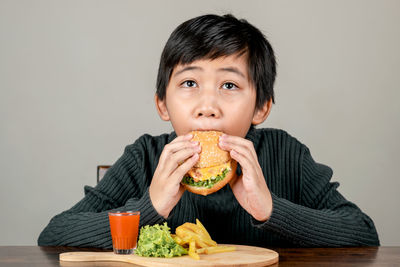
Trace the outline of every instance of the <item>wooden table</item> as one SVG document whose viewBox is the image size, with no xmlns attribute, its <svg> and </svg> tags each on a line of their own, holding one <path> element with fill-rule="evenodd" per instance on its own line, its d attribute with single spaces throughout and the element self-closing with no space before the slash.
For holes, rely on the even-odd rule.
<svg viewBox="0 0 400 267">
<path fill-rule="evenodd" d="M 364 248 L 272 248 L 280 254 L 279 263 L 272 265 L 274 267 L 278 266 L 282 267 L 289 266 L 332 266 L 336 267 L 347 266 L 400 266 L 400 247 L 368 247 Z M 116 266 L 133 267 L 133 264 L 116 262 L 59 262 L 59 254 L 63 252 L 80 251 L 105 251 L 97 249 L 88 249 L 68 247 L 50 247 L 28 246 L 0 246 L 0 267 L 17 266 L 66 266 L 70 267 L 109 266 L 111 267 Z"/>
</svg>

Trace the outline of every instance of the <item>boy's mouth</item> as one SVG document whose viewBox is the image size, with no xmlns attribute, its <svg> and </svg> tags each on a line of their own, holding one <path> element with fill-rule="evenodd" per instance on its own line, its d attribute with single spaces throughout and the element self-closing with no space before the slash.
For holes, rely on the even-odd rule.
<svg viewBox="0 0 400 267">
<path fill-rule="evenodd" d="M 198 128 L 196 129 L 191 130 L 194 131 L 221 131 L 222 133 L 222 130 L 213 128 Z"/>
</svg>

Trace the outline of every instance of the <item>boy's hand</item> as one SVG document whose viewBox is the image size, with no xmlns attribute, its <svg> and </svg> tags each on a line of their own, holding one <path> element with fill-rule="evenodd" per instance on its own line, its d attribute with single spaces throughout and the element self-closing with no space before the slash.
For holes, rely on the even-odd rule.
<svg viewBox="0 0 400 267">
<path fill-rule="evenodd" d="M 265 221 L 270 217 L 272 210 L 272 198 L 264 177 L 252 142 L 243 138 L 235 136 L 230 136 L 225 134 L 220 137 L 219 144 L 220 148 L 230 152 L 231 157 L 237 161 L 240 165 L 242 170 L 242 176 L 236 179 L 230 181 L 230 185 L 236 198 L 242 207 L 258 221 Z"/>
<path fill-rule="evenodd" d="M 180 136 L 176 138 L 170 143 L 165 146 L 160 156 L 159 162 L 154 174 L 149 190 L 150 198 L 154 207 L 159 214 L 165 218 L 167 218 L 169 214 L 181 197 L 184 192 L 184 188 L 180 183 L 183 177 L 194 165 L 198 161 L 201 148 L 198 142 L 191 142 L 193 135 L 189 134 L 188 135 Z"/>
</svg>

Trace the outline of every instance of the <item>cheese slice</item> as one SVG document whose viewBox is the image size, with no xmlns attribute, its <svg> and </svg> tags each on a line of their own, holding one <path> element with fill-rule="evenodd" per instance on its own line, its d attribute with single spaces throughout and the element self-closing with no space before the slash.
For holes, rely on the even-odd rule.
<svg viewBox="0 0 400 267">
<path fill-rule="evenodd" d="M 230 161 L 227 161 L 229 162 L 223 164 L 211 167 L 203 168 L 192 168 L 188 173 L 193 179 L 196 182 L 206 180 L 211 178 L 212 177 L 217 177 L 217 176 L 222 174 L 222 173 L 225 169 L 230 168 Z"/>
</svg>

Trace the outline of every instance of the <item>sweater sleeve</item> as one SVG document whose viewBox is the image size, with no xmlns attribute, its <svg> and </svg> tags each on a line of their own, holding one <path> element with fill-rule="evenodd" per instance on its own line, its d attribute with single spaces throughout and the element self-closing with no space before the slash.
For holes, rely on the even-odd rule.
<svg viewBox="0 0 400 267">
<path fill-rule="evenodd" d="M 312 157 L 306 146 L 302 154 L 301 187 L 301 200 L 298 205 L 285 199 L 272 194 L 273 206 L 273 211 L 268 221 L 261 223 L 252 218 L 252 222 L 256 227 L 273 231 L 294 244 L 302 246 L 313 247 L 369 246 L 379 246 L 379 239 L 373 221 L 354 204 L 344 198 L 337 190 L 339 183 L 335 182 L 330 182 L 332 175 L 332 170 L 327 166 L 315 162 Z"/>
<path fill-rule="evenodd" d="M 124 153 L 106 173 L 102 180 L 94 187 L 85 186 L 85 194 L 84 198 L 71 208 L 53 217 L 49 223 L 41 233 L 38 239 L 38 245 L 43 246 L 70 246 L 87 247 L 112 248 L 112 243 L 109 224 L 108 213 L 109 210 L 131 210 L 140 211 L 140 226 L 150 224 L 161 223 L 165 219 L 157 213 L 152 204 L 149 195 L 145 174 L 141 171 L 143 164 L 140 149 L 134 144 L 126 147 Z"/>
</svg>

